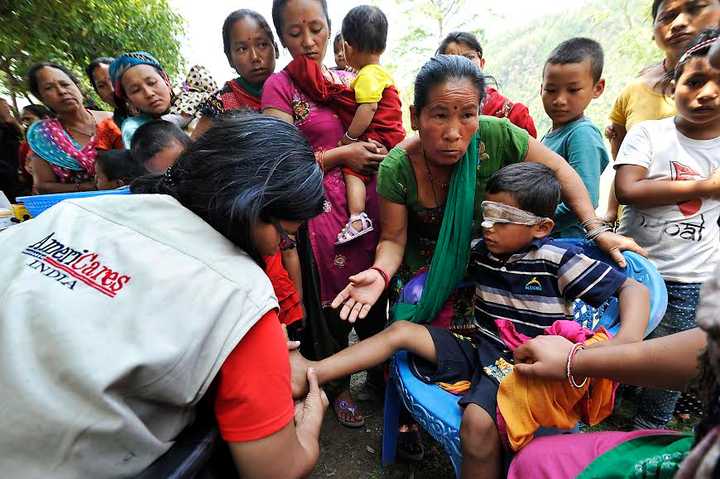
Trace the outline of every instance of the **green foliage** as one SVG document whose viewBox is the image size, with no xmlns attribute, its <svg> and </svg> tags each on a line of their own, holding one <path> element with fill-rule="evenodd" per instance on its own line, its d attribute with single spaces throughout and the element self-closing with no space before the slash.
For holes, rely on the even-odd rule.
<svg viewBox="0 0 720 479">
<path fill-rule="evenodd" d="M 84 77 L 84 67 L 94 58 L 100 56 L 115 56 L 125 51 L 138 50 L 149 50 L 164 66 L 171 77 L 177 74 L 183 63 L 179 43 L 184 32 L 184 19 L 173 11 L 166 0 L 3 0 L 0 11 L 0 86 L 13 95 L 22 94 L 28 96 L 24 76 L 30 64 L 40 61 L 52 61 L 63 64 L 75 72 L 83 81 L 87 93 L 91 91 L 89 83 Z"/>
<path fill-rule="evenodd" d="M 484 45 L 487 71 L 497 79 L 503 94 L 514 101 L 526 104 L 535 120 L 540 136 L 548 130 L 551 124 L 543 109 L 540 94 L 544 61 L 553 49 L 561 42 L 575 36 L 590 37 L 600 42 L 604 48 L 605 58 L 604 77 L 606 81 L 606 92 L 597 100 L 593 101 L 585 113 L 601 130 L 609 123 L 608 117 L 615 99 L 624 87 L 645 67 L 661 60 L 662 54 L 652 40 L 652 28 L 649 10 L 649 2 L 645 0 L 592 0 L 581 7 L 562 15 L 542 18 L 519 30 L 509 30 L 505 34 L 491 39 Z"/>
</svg>

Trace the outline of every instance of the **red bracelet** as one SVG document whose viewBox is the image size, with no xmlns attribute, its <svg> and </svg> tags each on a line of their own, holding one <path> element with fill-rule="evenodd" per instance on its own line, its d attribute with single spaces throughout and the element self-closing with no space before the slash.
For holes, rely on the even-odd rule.
<svg viewBox="0 0 720 479">
<path fill-rule="evenodd" d="M 385 289 L 387 289 L 388 288 L 390 283 L 390 279 L 387 273 L 378 267 L 373 267 L 369 268 L 376 271 L 377 271 L 382 277 L 385 283 Z"/>
</svg>

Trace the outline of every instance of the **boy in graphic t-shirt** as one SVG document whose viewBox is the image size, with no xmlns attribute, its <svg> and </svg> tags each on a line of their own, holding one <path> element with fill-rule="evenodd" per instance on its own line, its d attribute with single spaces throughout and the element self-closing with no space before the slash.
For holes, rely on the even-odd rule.
<svg viewBox="0 0 720 479">
<path fill-rule="evenodd" d="M 343 20 L 342 33 L 344 41 L 345 56 L 347 63 L 359 72 L 351 85 L 354 91 L 357 107 L 354 117 L 340 143 L 345 145 L 367 137 L 382 144 L 389 150 L 402 140 L 405 134 L 402 124 L 402 110 L 396 106 L 382 101 L 386 90 L 394 85 L 393 77 L 378 63 L 386 45 L 388 24 L 384 13 L 377 7 L 364 5 L 352 9 Z M 348 222 L 338 235 L 337 244 L 344 244 L 373 230 L 373 224 L 365 212 L 366 189 L 367 177 L 360 175 L 348 168 L 343 168 L 346 186 L 349 216 Z"/>
</svg>

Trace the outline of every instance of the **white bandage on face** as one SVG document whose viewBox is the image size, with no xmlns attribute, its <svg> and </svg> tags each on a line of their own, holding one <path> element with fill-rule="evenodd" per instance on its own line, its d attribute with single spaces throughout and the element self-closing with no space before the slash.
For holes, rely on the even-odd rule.
<svg viewBox="0 0 720 479">
<path fill-rule="evenodd" d="M 548 218 L 537 216 L 530 212 L 501 203 L 489 201 L 483 201 L 481 205 L 483 216 L 483 220 L 481 224 L 482 228 L 491 228 L 496 224 L 515 224 L 532 226 L 540 223 Z"/>
</svg>

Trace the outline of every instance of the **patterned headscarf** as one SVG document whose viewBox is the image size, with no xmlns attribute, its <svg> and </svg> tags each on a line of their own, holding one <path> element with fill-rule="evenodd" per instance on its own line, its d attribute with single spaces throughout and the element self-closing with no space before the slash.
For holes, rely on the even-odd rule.
<svg viewBox="0 0 720 479">
<path fill-rule="evenodd" d="M 214 93 L 218 90 L 217 84 L 208 70 L 204 66 L 198 65 L 194 65 L 190 70 L 182 88 L 182 92 L 178 95 L 170 110 L 170 113 L 180 115 L 196 116 L 201 105 L 204 102 Z"/>
<path fill-rule="evenodd" d="M 172 86 L 168 76 L 158 61 L 150 53 L 143 51 L 136 51 L 122 54 L 113 61 L 109 68 L 109 73 L 116 95 L 122 99 L 127 99 L 126 95 L 121 83 L 123 75 L 132 67 L 140 65 L 149 65 L 155 68 L 160 75 L 172 91 Z"/>
</svg>

